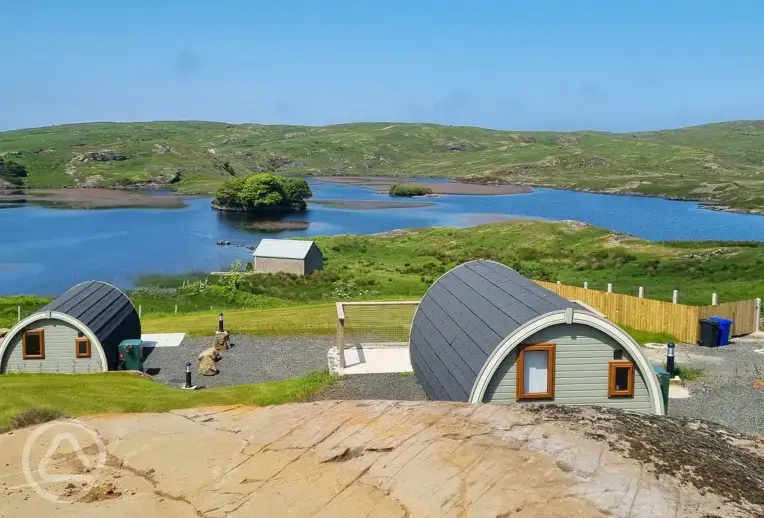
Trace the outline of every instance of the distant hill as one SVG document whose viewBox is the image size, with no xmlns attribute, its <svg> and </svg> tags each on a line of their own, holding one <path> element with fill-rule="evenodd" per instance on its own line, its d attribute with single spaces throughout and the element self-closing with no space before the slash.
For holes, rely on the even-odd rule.
<svg viewBox="0 0 764 518">
<path fill-rule="evenodd" d="M 735 121 L 670 130 L 634 133 L 503 131 L 429 124 L 365 123 L 319 127 L 198 122 L 92 123 L 0 132 L 0 157 L 22 164 L 30 173 L 23 181 L 30 187 L 112 186 L 168 185 L 183 192 L 209 192 L 224 179 L 265 171 L 304 176 L 334 175 L 353 176 L 383 175 L 409 177 L 446 177 L 481 183 L 498 182 L 604 192 L 628 193 L 712 201 L 734 209 L 764 212 L 764 121 Z"/>
</svg>

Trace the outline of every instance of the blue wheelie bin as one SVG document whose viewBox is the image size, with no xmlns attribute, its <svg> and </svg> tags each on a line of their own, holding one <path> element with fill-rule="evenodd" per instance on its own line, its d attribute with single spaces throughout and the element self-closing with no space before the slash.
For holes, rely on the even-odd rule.
<svg viewBox="0 0 764 518">
<path fill-rule="evenodd" d="M 719 326 L 718 343 L 719 346 L 724 346 L 729 344 L 729 340 L 730 336 L 731 326 L 733 322 L 732 320 L 720 317 L 712 317 L 710 320 L 717 322 Z"/>
</svg>

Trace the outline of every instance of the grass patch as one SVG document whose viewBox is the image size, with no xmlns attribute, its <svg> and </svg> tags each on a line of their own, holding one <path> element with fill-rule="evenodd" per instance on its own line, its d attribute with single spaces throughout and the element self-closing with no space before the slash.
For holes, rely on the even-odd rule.
<svg viewBox="0 0 764 518">
<path fill-rule="evenodd" d="M 291 334 L 312 334 L 323 335 L 336 333 L 336 304 L 323 304 L 292 307 L 287 308 L 231 310 L 224 312 L 225 328 L 233 334 L 276 335 Z M 217 329 L 218 312 L 203 311 L 175 316 L 145 317 L 142 321 L 143 333 L 184 332 L 192 336 L 209 336 Z"/>
<path fill-rule="evenodd" d="M 12 417 L 8 425 L 0 429 L 0 433 L 3 433 L 40 424 L 64 417 L 65 414 L 60 410 L 47 408 L 34 408 L 20 412 Z"/>
<path fill-rule="evenodd" d="M 22 318 L 27 316 L 46 304 L 52 300 L 50 298 L 34 296 L 14 296 L 10 297 L 0 297 L 0 328 L 10 328 L 18 322 L 18 307 L 21 306 Z"/>
<path fill-rule="evenodd" d="M 705 375 L 703 369 L 701 369 L 689 366 L 684 366 L 676 364 L 674 370 L 674 375 L 680 377 L 684 381 L 691 381 L 699 379 Z"/>
<path fill-rule="evenodd" d="M 621 325 L 620 327 L 626 331 L 630 335 L 640 344 L 651 343 L 662 343 L 666 344 L 669 342 L 677 343 L 678 341 L 671 334 L 663 332 L 654 332 L 637 330 L 629 326 Z"/>
<path fill-rule="evenodd" d="M 50 408 L 74 417 L 96 413 L 153 412 L 164 412 L 175 409 L 209 406 L 238 404 L 262 406 L 303 400 L 313 392 L 331 385 L 337 379 L 327 371 L 311 373 L 305 376 L 276 382 L 205 389 L 197 391 L 182 391 L 130 373 L 111 373 L 82 375 L 28 374 L 7 374 L 0 376 L 0 426 L 6 426 L 13 422 L 14 417 L 37 408 Z M 84 397 L 88 394 L 98 397 Z"/>
</svg>

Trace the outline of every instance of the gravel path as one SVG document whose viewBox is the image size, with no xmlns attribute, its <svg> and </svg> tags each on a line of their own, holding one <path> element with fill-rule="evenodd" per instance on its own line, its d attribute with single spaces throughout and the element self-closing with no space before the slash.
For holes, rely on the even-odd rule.
<svg viewBox="0 0 764 518">
<path fill-rule="evenodd" d="M 339 381 L 326 389 L 313 394 L 309 399 L 313 401 L 318 400 L 399 400 L 426 400 L 427 398 L 416 377 L 412 374 L 388 373 L 384 374 L 367 374 L 343 376 Z"/>
<path fill-rule="evenodd" d="M 764 380 L 764 354 L 755 353 L 755 349 L 764 349 L 764 334 L 760 336 L 751 335 L 734 339 L 728 346 L 711 348 L 680 344 L 676 348 L 676 364 L 703 369 L 704 375 L 700 379 L 684 383 L 691 393 L 688 399 L 671 399 L 669 403 L 669 415 L 704 419 L 716 422 L 745 433 L 764 434 L 764 388 L 759 388 L 754 384 L 758 380 Z M 665 350 L 647 352 L 652 361 L 665 361 Z"/>
<path fill-rule="evenodd" d="M 281 380 L 306 375 L 308 372 L 327 369 L 327 351 L 333 344 L 333 339 L 329 337 L 312 337 L 308 336 L 286 337 L 282 336 L 266 337 L 247 335 L 231 335 L 232 349 L 221 351 L 223 359 L 217 364 L 221 372 L 215 376 L 201 376 L 197 374 L 198 361 L 197 357 L 200 352 L 212 346 L 213 341 L 212 337 L 186 337 L 180 346 L 148 349 L 149 353 L 144 361 L 144 369 L 157 381 L 175 386 L 182 385 L 185 379 L 185 363 L 192 362 L 192 382 L 198 386 L 209 387 L 237 385 Z"/>
</svg>

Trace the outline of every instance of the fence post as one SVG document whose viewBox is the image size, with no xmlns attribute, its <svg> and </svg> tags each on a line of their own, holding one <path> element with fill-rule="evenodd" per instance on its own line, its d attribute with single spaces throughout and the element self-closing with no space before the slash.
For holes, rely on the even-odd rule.
<svg viewBox="0 0 764 518">
<path fill-rule="evenodd" d="M 612 283 L 608 283 L 607 286 L 607 291 L 608 293 L 612 293 L 613 291 L 613 287 Z"/>
<path fill-rule="evenodd" d="M 640 298 L 644 298 L 644 287 L 640 286 L 638 289 L 638 297 Z"/>
<path fill-rule="evenodd" d="M 761 309 L 761 298 L 756 298 L 755 301 L 755 331 L 760 331 Z"/>
<path fill-rule="evenodd" d="M 337 314 L 337 344 L 339 356 L 339 364 L 341 369 L 345 369 L 346 365 L 344 353 L 344 333 L 345 321 L 344 308 L 342 302 L 336 302 Z"/>
<path fill-rule="evenodd" d="M 587 290 L 589 289 L 589 284 L 586 280 L 584 283 L 584 289 Z"/>
<path fill-rule="evenodd" d="M 139 305 L 138 312 L 139 318 L 141 318 L 142 314 L 142 305 Z"/>
<path fill-rule="evenodd" d="M 679 293 L 677 289 L 673 290 L 672 298 L 672 302 L 673 304 L 677 304 L 678 302 L 678 297 Z"/>
<path fill-rule="evenodd" d="M 718 305 L 718 297 L 717 293 L 712 293 L 712 300 L 711 305 L 714 306 Z"/>
<path fill-rule="evenodd" d="M 176 304 L 174 310 L 176 316 L 178 313 L 178 305 Z"/>
<path fill-rule="evenodd" d="M 21 320 L 21 306 L 18 306 L 17 308 L 17 312 L 18 322 L 22 321 Z"/>
</svg>

